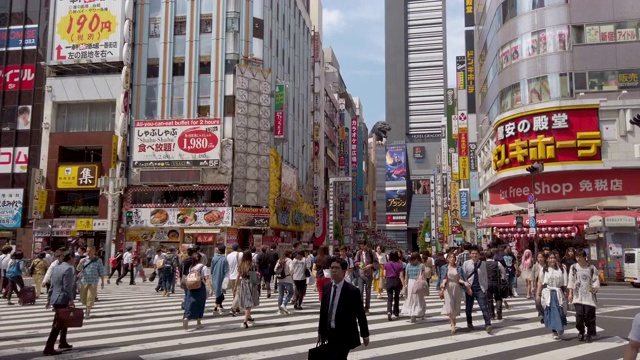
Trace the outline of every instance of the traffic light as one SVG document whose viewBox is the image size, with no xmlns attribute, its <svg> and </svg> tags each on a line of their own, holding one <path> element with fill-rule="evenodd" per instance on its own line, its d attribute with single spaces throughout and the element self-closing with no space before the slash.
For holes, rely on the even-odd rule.
<svg viewBox="0 0 640 360">
<path fill-rule="evenodd" d="M 542 173 L 544 170 L 544 164 L 539 162 L 536 162 L 530 166 L 526 168 L 526 171 L 533 175 Z"/>
<path fill-rule="evenodd" d="M 518 229 L 522 229 L 524 227 L 523 222 L 523 216 L 518 215 L 517 217 L 516 215 L 516 228 Z"/>
<path fill-rule="evenodd" d="M 630 124 L 640 127 L 640 113 L 630 120 Z"/>
</svg>

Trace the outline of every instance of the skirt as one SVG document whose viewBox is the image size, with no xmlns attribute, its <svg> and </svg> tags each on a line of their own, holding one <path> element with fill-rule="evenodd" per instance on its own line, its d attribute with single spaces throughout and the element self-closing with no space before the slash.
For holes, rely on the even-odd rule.
<svg viewBox="0 0 640 360">
<path fill-rule="evenodd" d="M 379 265 L 379 268 L 377 272 L 377 275 L 374 275 L 373 287 L 373 291 L 376 292 L 382 292 L 382 290 L 386 288 L 385 283 L 385 274 L 384 270 L 383 265 Z"/>
<path fill-rule="evenodd" d="M 559 304 L 557 295 L 555 291 L 550 291 L 550 305 L 544 309 L 544 321 L 545 327 L 562 335 L 564 328 L 567 324 L 566 316 L 563 309 Z"/>
<path fill-rule="evenodd" d="M 205 307 L 207 296 L 207 289 L 204 283 L 202 283 L 202 286 L 198 289 L 187 290 L 186 294 L 185 309 L 183 318 L 190 320 L 202 319 L 204 315 Z"/>
<path fill-rule="evenodd" d="M 426 311 L 426 302 L 423 294 L 413 294 L 412 289 L 417 279 L 409 279 L 407 288 L 407 292 L 408 296 L 402 306 L 401 315 L 406 316 L 413 316 L 421 318 L 425 315 Z"/>
<path fill-rule="evenodd" d="M 259 305 L 259 286 L 253 286 L 248 278 L 243 278 L 237 281 L 241 281 L 238 287 L 238 291 L 237 295 L 238 299 L 238 307 L 241 309 L 253 308 Z"/>
</svg>

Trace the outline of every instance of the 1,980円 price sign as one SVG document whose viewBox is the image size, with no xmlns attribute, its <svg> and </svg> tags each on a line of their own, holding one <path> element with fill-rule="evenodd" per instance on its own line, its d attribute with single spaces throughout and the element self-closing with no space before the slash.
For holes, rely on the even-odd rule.
<svg viewBox="0 0 640 360">
<path fill-rule="evenodd" d="M 124 18 L 123 0 L 57 0 L 55 4 L 55 15 L 56 23 L 52 55 L 52 60 L 59 61 L 85 59 L 93 59 L 119 61 L 121 56 L 122 41 L 122 30 Z"/>
</svg>

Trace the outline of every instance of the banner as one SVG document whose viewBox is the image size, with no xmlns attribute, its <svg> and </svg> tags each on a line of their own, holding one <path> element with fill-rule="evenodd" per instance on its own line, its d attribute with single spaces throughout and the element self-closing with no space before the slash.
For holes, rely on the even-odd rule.
<svg viewBox="0 0 640 360">
<path fill-rule="evenodd" d="M 96 188 L 99 176 L 99 165 L 95 164 L 85 164 L 81 165 L 58 165 L 57 178 L 57 189 L 77 189 Z"/>
<path fill-rule="evenodd" d="M 474 29 L 466 30 L 465 31 L 466 65 L 467 96 L 467 110 L 469 113 L 476 114 L 476 102 L 475 79 L 475 55 L 474 50 L 475 44 Z"/>
<path fill-rule="evenodd" d="M 219 167 L 220 152 L 221 120 L 216 118 L 200 118 L 198 119 L 161 120 L 139 120 L 134 122 L 133 146 L 131 150 L 134 167 L 142 168 L 147 167 Z"/>
<path fill-rule="evenodd" d="M 52 3 L 55 16 L 53 31 L 53 41 L 51 45 L 52 53 L 52 61 L 58 61 L 84 59 L 90 59 L 112 61 L 122 61 L 121 50 L 124 44 L 122 32 L 124 25 L 124 1 L 120 0 L 83 1 L 71 0 L 58 0 Z"/>
<path fill-rule="evenodd" d="M 286 125 L 285 121 L 286 113 L 286 88 L 285 84 L 276 84 L 275 88 L 274 103 L 274 139 L 285 139 L 285 129 Z"/>
<path fill-rule="evenodd" d="M 388 214 L 395 213 L 407 213 L 407 194 L 406 189 L 386 189 L 386 211 Z"/>
<path fill-rule="evenodd" d="M 475 202 L 480 201 L 479 194 L 479 174 L 477 171 L 473 171 L 471 172 L 470 173 L 470 184 L 469 193 L 470 201 L 471 201 Z"/>
<path fill-rule="evenodd" d="M 406 159 L 406 149 L 405 145 L 391 145 L 387 146 L 386 157 L 386 169 L 385 180 L 388 184 L 390 182 L 399 183 L 398 185 L 406 185 L 407 172 Z"/>
<path fill-rule="evenodd" d="M 526 116 L 508 118 L 496 124 L 496 144 L 492 152 L 492 167 L 499 172 L 517 167 L 529 165 L 540 160 L 546 164 L 568 162 L 586 162 L 601 161 L 601 151 L 602 141 L 599 129 L 599 113 L 598 108 L 592 108 L 563 110 L 559 108 L 539 112 Z"/>
<path fill-rule="evenodd" d="M 133 208 L 128 211 L 132 213 L 132 217 L 126 216 L 126 227 L 143 227 L 147 228 L 162 227 L 228 227 L 232 225 L 232 209 L 229 207 L 212 207 L 198 208 L 191 207 L 187 208 Z"/>
<path fill-rule="evenodd" d="M 450 183 L 450 200 L 451 204 L 450 204 L 452 219 L 460 220 L 460 197 L 459 193 L 460 187 L 459 182 L 455 181 Z"/>
<path fill-rule="evenodd" d="M 269 209 L 261 208 L 235 207 L 233 209 L 233 227 L 239 227 L 268 228 L 269 226 L 270 213 Z"/>
<path fill-rule="evenodd" d="M 474 0 L 465 0 L 465 12 L 464 10 L 465 27 L 474 27 L 475 25 L 474 12 Z"/>
<path fill-rule="evenodd" d="M 10 26 L 9 28 L 0 28 L 0 51 L 10 50 L 18 50 L 25 49 L 23 50 L 35 49 L 37 48 L 38 32 L 38 25 Z"/>
<path fill-rule="evenodd" d="M 0 91 L 33 90 L 35 84 L 36 64 L 25 64 L 23 65 L 8 65 L 5 67 L 0 67 Z"/>
<path fill-rule="evenodd" d="M 21 226 L 23 205 L 23 195 L 24 189 L 0 189 L 0 228 L 20 228 Z"/>
<path fill-rule="evenodd" d="M 281 172 L 281 185 L 280 196 L 285 199 L 293 201 L 297 201 L 297 191 L 298 187 L 297 182 L 297 170 L 291 166 L 286 164 L 283 161 Z"/>
<path fill-rule="evenodd" d="M 459 190 L 460 212 L 460 217 L 463 219 L 467 219 L 471 216 L 470 215 L 469 189 L 461 189 Z"/>
<path fill-rule="evenodd" d="M 26 173 L 28 168 L 29 158 L 28 159 L 29 151 L 29 147 L 18 147 L 14 148 L 8 147 L 6 148 L 0 148 L 0 174 L 22 173 Z"/>
</svg>

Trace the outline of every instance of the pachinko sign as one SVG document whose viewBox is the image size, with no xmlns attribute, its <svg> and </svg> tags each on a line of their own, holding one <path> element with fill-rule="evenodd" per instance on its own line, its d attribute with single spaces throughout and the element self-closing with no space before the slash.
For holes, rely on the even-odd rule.
<svg viewBox="0 0 640 360">
<path fill-rule="evenodd" d="M 201 118 L 197 119 L 144 121 L 136 121 L 134 125 L 134 138 L 133 147 L 131 151 L 133 159 L 133 167 L 144 168 L 173 167 L 218 167 L 220 158 L 220 146 L 221 120 L 216 118 Z"/>
<path fill-rule="evenodd" d="M 492 168 L 498 172 L 510 169 L 529 165 L 537 161 L 547 163 L 594 161 L 601 161 L 601 152 L 602 140 L 598 122 L 598 108 L 583 108 L 579 109 L 562 109 L 532 113 L 525 116 L 510 118 L 495 125 L 496 139 L 496 146 L 492 152 Z"/>
</svg>

